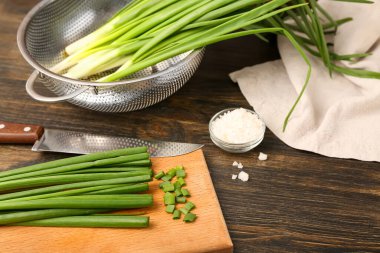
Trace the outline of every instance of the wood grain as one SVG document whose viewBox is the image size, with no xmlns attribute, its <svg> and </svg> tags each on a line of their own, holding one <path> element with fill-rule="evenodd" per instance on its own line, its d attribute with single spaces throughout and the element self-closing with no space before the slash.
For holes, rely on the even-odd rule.
<svg viewBox="0 0 380 253">
<path fill-rule="evenodd" d="M 234 252 L 380 252 L 380 164 L 374 163 L 330 158 L 307 152 L 299 151 L 288 147 L 268 131 L 262 144 L 253 151 L 241 155 L 229 154 L 213 145 L 208 135 L 208 122 L 215 113 L 227 107 L 250 107 L 238 88 L 228 77 L 229 72 L 245 67 L 279 58 L 275 43 L 267 44 L 253 37 L 224 42 L 207 48 L 205 57 L 195 76 L 178 92 L 168 99 L 152 107 L 135 112 L 116 114 L 108 114 L 88 111 L 66 103 L 46 104 L 34 101 L 25 92 L 25 81 L 32 70 L 18 52 L 15 36 L 18 24 L 29 9 L 39 1 L 35 0 L 1 0 L 0 5 L 0 119 L 4 120 L 41 125 L 53 128 L 61 128 L 105 134 L 116 134 L 139 138 L 200 143 L 206 144 L 204 151 L 209 168 L 234 246 Z M 0 169 L 13 168 L 18 166 L 60 158 L 67 156 L 60 154 L 42 154 L 30 152 L 30 146 L 0 146 Z M 231 180 L 231 174 L 237 171 L 230 166 L 234 160 L 242 162 L 250 176 L 250 181 L 245 183 Z M 257 156 L 260 151 L 269 154 L 268 161 L 258 161 Z"/>
<path fill-rule="evenodd" d="M 123 229 L 89 228 L 47 228 L 25 227 L 0 227 L 0 245 L 2 245 L 2 251 L 9 253 L 23 253 L 27 249 L 27 253 L 48 253 L 81 252 L 86 253 L 105 252 L 164 253 L 177 252 L 190 253 L 207 252 L 232 253 L 232 244 L 217 198 L 202 151 L 199 150 L 186 155 L 169 158 L 152 158 L 153 171 L 167 170 L 178 165 L 183 165 L 187 171 L 186 187 L 191 193 L 190 199 L 197 207 L 192 211 L 199 216 L 194 223 L 185 223 L 181 220 L 173 220 L 172 215 L 165 212 L 165 206 L 163 202 L 163 191 L 158 188 L 159 181 L 155 179 L 150 185 L 150 191 L 154 197 L 154 207 L 142 209 L 150 218 L 150 227 L 146 229 Z M 177 205 L 178 209 L 184 205 Z"/>
<path fill-rule="evenodd" d="M 12 122 L 6 122 L 0 120 L 0 143 L 15 144 L 34 144 L 38 140 L 39 140 L 42 135 L 44 131 L 41 126 L 26 124 L 19 124 Z"/>
</svg>

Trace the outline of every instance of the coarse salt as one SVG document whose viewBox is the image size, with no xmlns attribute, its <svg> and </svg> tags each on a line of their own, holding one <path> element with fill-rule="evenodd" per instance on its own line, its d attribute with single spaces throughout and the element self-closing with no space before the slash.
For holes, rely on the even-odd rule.
<svg viewBox="0 0 380 253">
<path fill-rule="evenodd" d="M 217 138 L 225 142 L 229 143 L 238 144 L 245 143 L 259 139 L 263 133 L 263 129 L 264 125 L 257 115 L 250 112 L 243 108 L 239 108 L 232 111 L 227 112 L 217 118 L 212 124 L 212 131 Z"/>
<path fill-rule="evenodd" d="M 248 181 L 249 179 L 249 174 L 243 171 L 241 171 L 238 175 L 238 179 L 239 179 L 244 182 Z"/>
<path fill-rule="evenodd" d="M 258 158 L 260 161 L 263 161 L 267 160 L 268 155 L 261 152 L 260 151 Z"/>
<path fill-rule="evenodd" d="M 234 174 L 232 174 L 232 178 L 233 180 L 237 179 L 238 175 Z"/>
<path fill-rule="evenodd" d="M 238 162 L 236 161 L 234 161 L 232 165 L 232 166 L 237 167 L 238 166 Z"/>
<path fill-rule="evenodd" d="M 241 163 L 240 162 L 237 166 L 238 169 L 242 169 L 243 168 L 243 164 Z"/>
</svg>

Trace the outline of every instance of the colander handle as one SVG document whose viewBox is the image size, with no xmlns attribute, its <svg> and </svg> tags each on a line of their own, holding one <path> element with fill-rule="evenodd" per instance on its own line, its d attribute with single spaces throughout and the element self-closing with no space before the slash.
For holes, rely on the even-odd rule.
<svg viewBox="0 0 380 253">
<path fill-rule="evenodd" d="M 55 97 L 48 97 L 38 94 L 34 89 L 35 82 L 39 76 L 40 75 L 39 71 L 34 71 L 29 78 L 26 83 L 26 90 L 27 92 L 33 99 L 44 102 L 56 102 L 68 100 L 73 98 L 90 89 L 90 87 L 89 86 L 85 86 L 78 89 L 70 94 L 67 94 L 63 96 Z"/>
</svg>

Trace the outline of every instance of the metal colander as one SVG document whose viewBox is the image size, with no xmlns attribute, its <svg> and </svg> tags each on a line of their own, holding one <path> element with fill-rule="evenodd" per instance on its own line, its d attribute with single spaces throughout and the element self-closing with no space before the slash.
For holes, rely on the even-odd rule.
<svg viewBox="0 0 380 253">
<path fill-rule="evenodd" d="M 103 24 L 115 13 L 131 0 L 88 0 L 84 1 L 72 0 L 43 0 L 30 11 L 24 19 L 18 30 L 18 46 L 25 59 L 35 70 L 26 83 L 26 89 L 29 95 L 37 100 L 45 102 L 53 102 L 66 100 L 78 106 L 98 111 L 109 112 L 123 112 L 136 110 L 148 107 L 161 101 L 173 94 L 187 82 L 197 69 L 203 57 L 203 49 L 185 53 L 138 72 L 121 81 L 109 83 L 98 83 L 94 82 L 100 75 L 88 80 L 73 80 L 51 72 L 47 70 L 64 58 L 64 47 L 95 30 Z M 48 97 L 40 95 L 34 90 L 34 86 L 38 80 L 45 86 L 58 97 Z"/>
</svg>

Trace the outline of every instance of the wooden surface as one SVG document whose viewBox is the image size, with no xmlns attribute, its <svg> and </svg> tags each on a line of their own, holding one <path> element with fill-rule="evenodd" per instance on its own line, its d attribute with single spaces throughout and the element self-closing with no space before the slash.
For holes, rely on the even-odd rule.
<svg viewBox="0 0 380 253">
<path fill-rule="evenodd" d="M 86 253 L 103 252 L 164 253 L 178 252 L 185 253 L 211 252 L 218 253 L 232 253 L 232 244 L 218 201 L 202 151 L 198 150 L 190 154 L 169 158 L 152 158 L 153 171 L 167 170 L 178 165 L 183 165 L 187 173 L 186 182 L 188 186 L 184 187 L 192 193 L 190 199 L 197 207 L 191 211 L 199 216 L 194 223 L 185 223 L 181 220 L 173 220 L 172 215 L 165 212 L 165 206 L 163 202 L 164 192 L 157 187 L 161 181 L 155 180 L 150 184 L 150 191 L 154 197 L 154 206 L 150 208 L 138 209 L 150 216 L 150 227 L 145 229 L 67 228 L 6 227 L 0 228 L 0 242 L 2 252 L 13 253 L 52 253 L 81 252 Z M 177 208 L 183 207 L 181 203 Z M 131 210 L 132 213 L 137 211 Z"/>
<path fill-rule="evenodd" d="M 0 119 L 0 143 L 13 144 L 34 144 L 38 140 L 39 140 L 42 135 L 44 131 L 43 127 L 34 125 L 26 124 L 19 124 L 2 121 Z"/>
<path fill-rule="evenodd" d="M 278 54 L 274 44 L 266 44 L 252 37 L 225 42 L 208 47 L 204 60 L 196 74 L 186 86 L 170 98 L 150 108 L 135 112 L 118 114 L 107 114 L 88 111 L 66 103 L 46 104 L 34 101 L 26 94 L 24 87 L 26 79 L 32 70 L 21 57 L 17 49 L 15 36 L 17 27 L 21 19 L 38 0 L 1 0 L 0 8 L 0 119 L 4 120 L 43 125 L 48 127 L 63 128 L 107 134 L 119 134 L 140 138 L 201 143 L 205 144 L 204 151 L 214 184 L 236 252 L 380 252 L 380 163 L 374 163 L 328 158 L 315 154 L 296 150 L 286 146 L 268 130 L 262 144 L 255 150 L 242 155 L 227 154 L 212 144 L 208 131 L 208 122 L 213 115 L 224 108 L 237 106 L 250 107 L 236 85 L 229 80 L 228 75 L 231 71 L 278 58 Z M 60 154 L 39 154 L 31 152 L 28 146 L 2 145 L 0 149 L 1 169 L 50 160 L 65 156 Z M 246 183 L 231 180 L 231 174 L 237 171 L 230 166 L 234 160 L 242 162 L 251 179 Z M 257 161 L 259 151 L 269 154 L 268 161 Z"/>
</svg>

